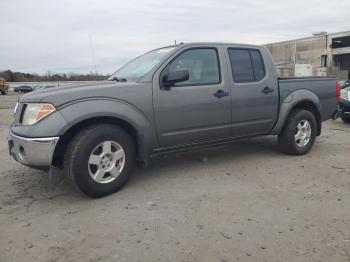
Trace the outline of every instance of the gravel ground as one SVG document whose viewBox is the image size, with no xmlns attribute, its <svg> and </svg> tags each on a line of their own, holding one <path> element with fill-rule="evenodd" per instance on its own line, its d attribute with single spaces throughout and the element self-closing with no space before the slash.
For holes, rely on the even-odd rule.
<svg viewBox="0 0 350 262">
<path fill-rule="evenodd" d="M 6 137 L 17 95 L 12 94 L 8 96 L 0 96 L 0 165 L 0 261 L 173 261 L 350 261 L 350 184 L 349 137 L 350 127 L 339 120 L 324 123 L 323 133 L 317 140 L 313 149 L 307 156 L 293 157 L 280 153 L 276 143 L 276 138 L 272 136 L 247 140 L 217 148 L 159 158 L 153 161 L 148 169 L 136 169 L 133 177 L 124 189 L 117 193 L 101 199 L 90 199 L 74 191 L 59 169 L 50 174 L 25 167 L 9 158 Z"/>
</svg>

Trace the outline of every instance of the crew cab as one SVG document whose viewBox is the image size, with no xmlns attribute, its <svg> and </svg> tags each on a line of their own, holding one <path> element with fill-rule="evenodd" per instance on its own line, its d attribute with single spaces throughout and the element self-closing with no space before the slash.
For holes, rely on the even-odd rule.
<svg viewBox="0 0 350 262">
<path fill-rule="evenodd" d="M 101 197 L 117 191 L 127 182 L 136 161 L 146 165 L 153 156 L 201 147 L 219 145 L 243 138 L 267 135 L 277 135 L 279 144 L 283 152 L 293 155 L 304 155 L 311 149 L 317 136 L 321 135 L 321 123 L 331 118 L 340 98 L 340 89 L 336 87 L 336 79 L 331 77 L 279 78 L 269 52 L 266 48 L 260 46 L 224 43 L 187 43 L 156 49 L 138 57 L 116 71 L 109 79 L 72 86 L 41 90 L 21 96 L 17 104 L 8 138 L 10 154 L 20 163 L 36 168 L 46 168 L 52 166 L 61 167 L 76 186 L 86 194 L 93 197 Z"/>
</svg>

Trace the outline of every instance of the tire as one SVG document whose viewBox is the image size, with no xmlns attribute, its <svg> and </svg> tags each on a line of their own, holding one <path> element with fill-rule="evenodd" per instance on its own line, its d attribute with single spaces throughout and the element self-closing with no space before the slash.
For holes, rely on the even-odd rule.
<svg viewBox="0 0 350 262">
<path fill-rule="evenodd" d="M 294 109 L 290 114 L 281 133 L 278 136 L 278 142 L 282 151 L 285 153 L 292 155 L 302 155 L 308 153 L 314 144 L 317 132 L 317 125 L 315 117 L 313 113 L 307 110 L 301 109 Z"/>
<path fill-rule="evenodd" d="M 342 119 L 344 123 L 350 124 L 350 112 L 349 114 L 345 114 L 345 113 L 341 116 L 341 120 Z"/>
<path fill-rule="evenodd" d="M 78 133 L 71 141 L 68 146 L 64 156 L 64 169 L 66 174 L 76 187 L 88 196 L 97 198 L 111 194 L 121 189 L 129 179 L 133 168 L 135 164 L 136 154 L 135 145 L 133 140 L 130 135 L 126 133 L 123 129 L 117 126 L 109 124 L 99 124 L 87 128 Z M 124 159 L 119 157 L 124 153 Z M 109 148 L 112 150 L 105 150 Z"/>
</svg>

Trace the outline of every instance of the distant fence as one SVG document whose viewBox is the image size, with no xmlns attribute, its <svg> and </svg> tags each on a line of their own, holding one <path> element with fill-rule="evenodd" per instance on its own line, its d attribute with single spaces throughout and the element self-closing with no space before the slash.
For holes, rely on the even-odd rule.
<svg viewBox="0 0 350 262">
<path fill-rule="evenodd" d="M 41 85 L 46 86 L 57 86 L 55 87 L 64 86 L 69 86 L 69 85 L 85 83 L 92 82 L 90 81 L 49 81 L 45 82 L 7 82 L 7 83 L 9 86 L 9 90 L 13 92 L 13 88 L 20 86 L 27 85 L 25 86 L 30 86 L 32 87 Z"/>
<path fill-rule="evenodd" d="M 92 81 L 48 81 L 46 82 L 7 82 L 7 85 L 8 83 L 10 87 L 15 87 L 23 85 L 33 86 L 40 85 L 50 85 L 59 86 L 75 84 L 90 82 Z"/>
</svg>

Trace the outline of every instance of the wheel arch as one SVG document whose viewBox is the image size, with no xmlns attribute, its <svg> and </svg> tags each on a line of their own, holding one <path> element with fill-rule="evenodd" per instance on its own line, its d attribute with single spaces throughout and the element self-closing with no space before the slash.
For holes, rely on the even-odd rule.
<svg viewBox="0 0 350 262">
<path fill-rule="evenodd" d="M 313 113 L 315 117 L 317 125 L 317 136 L 321 135 L 321 129 L 322 123 L 321 114 L 320 103 L 319 99 L 316 94 L 308 90 L 302 89 L 303 90 L 298 90 L 289 94 L 283 101 L 280 108 L 278 120 L 276 124 L 271 133 L 277 136 L 281 132 L 287 120 L 291 113 L 295 109 L 304 109 L 309 111 Z"/>
<path fill-rule="evenodd" d="M 146 161 L 144 158 L 145 155 L 143 151 L 142 140 L 137 130 L 133 125 L 126 121 L 120 118 L 109 116 L 96 116 L 89 118 L 85 119 L 71 126 L 61 135 L 57 145 L 56 146 L 53 156 L 52 164 L 57 167 L 61 168 L 63 164 L 63 158 L 69 143 L 75 135 L 79 133 L 83 129 L 93 125 L 102 124 L 110 124 L 118 126 L 124 129 L 132 138 L 135 143 L 136 150 L 137 154 L 137 158 L 142 161 Z"/>
<path fill-rule="evenodd" d="M 308 100 L 303 100 L 296 104 L 291 110 L 289 114 L 295 109 L 304 109 L 309 111 L 312 112 L 315 117 L 317 126 L 317 135 L 318 137 L 321 133 L 321 116 L 320 111 L 318 108 L 312 101 Z"/>
</svg>

